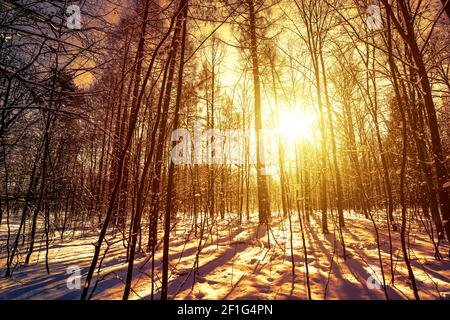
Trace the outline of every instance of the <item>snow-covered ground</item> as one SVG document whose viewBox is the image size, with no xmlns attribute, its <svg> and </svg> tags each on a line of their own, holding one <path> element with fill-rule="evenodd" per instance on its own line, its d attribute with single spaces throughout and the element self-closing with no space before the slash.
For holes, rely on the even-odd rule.
<svg viewBox="0 0 450 320">
<path fill-rule="evenodd" d="M 258 229 L 256 214 L 249 223 L 245 221 L 241 226 L 236 223 L 236 215 L 231 215 L 207 228 L 202 242 L 197 274 L 193 269 L 199 246 L 199 236 L 195 237 L 191 219 L 180 216 L 171 233 L 169 295 L 174 299 L 307 299 L 304 253 L 297 214 L 292 214 L 294 277 L 292 271 L 289 218 L 274 217 L 269 231 Z M 374 229 L 371 221 L 353 214 L 346 214 L 346 226 L 343 231 L 347 254 L 344 261 L 338 230 L 334 230 L 331 217 L 329 221 L 330 234 L 325 235 L 321 232 L 319 212 L 305 228 L 312 299 L 385 299 L 383 289 L 379 286 L 381 275 Z M 50 274 L 46 272 L 44 242 L 38 240 L 30 265 L 17 267 L 12 278 L 3 279 L 6 254 L 4 238 L 6 229 L 4 224 L 1 230 L 2 237 L 0 262 L 2 275 L 0 282 L 0 299 L 80 299 L 81 290 L 76 288 L 77 277 L 76 268 L 80 268 L 82 286 L 91 261 L 98 235 L 94 230 L 90 232 L 91 236 L 80 238 L 76 232 L 66 240 L 62 241 L 55 235 L 49 250 Z M 441 299 L 450 293 L 450 263 L 447 256 L 449 247 L 446 241 L 439 244 L 444 261 L 434 260 L 434 248 L 425 229 L 419 220 L 408 225 L 410 256 L 421 299 Z M 91 299 L 121 299 L 123 291 L 127 265 L 126 260 L 126 251 L 119 235 L 113 238 L 111 234 L 107 238 L 110 245 L 103 261 L 100 273 L 96 273 L 90 288 L 96 287 Z M 393 272 L 396 278 L 392 284 L 391 277 L 388 230 L 381 215 L 377 223 L 379 230 L 383 265 L 390 299 L 414 299 L 403 260 L 398 232 L 392 232 Z M 131 299 L 150 299 L 151 287 L 151 255 L 140 252 L 136 258 Z M 160 244 L 155 259 L 156 263 L 155 300 L 160 285 L 162 249 Z"/>
</svg>

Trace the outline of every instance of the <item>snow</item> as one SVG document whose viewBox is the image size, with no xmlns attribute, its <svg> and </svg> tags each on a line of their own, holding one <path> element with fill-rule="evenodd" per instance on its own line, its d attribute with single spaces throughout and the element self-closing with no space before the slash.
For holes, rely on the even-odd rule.
<svg viewBox="0 0 450 320">
<path fill-rule="evenodd" d="M 297 214 L 292 214 L 295 277 L 292 272 L 289 225 L 289 219 L 277 216 L 272 219 L 270 231 L 258 227 L 256 214 L 252 215 L 251 221 L 238 226 L 236 214 L 229 214 L 225 218 L 207 227 L 201 246 L 198 272 L 194 272 L 193 268 L 199 246 L 199 236 L 195 237 L 190 217 L 179 215 L 171 234 L 169 286 L 168 291 L 171 299 L 307 299 L 304 256 Z M 353 213 L 346 213 L 346 226 L 343 231 L 348 256 L 344 261 L 338 230 L 333 229 L 333 220 L 329 218 L 330 234 L 323 235 L 320 225 L 320 213 L 312 215 L 310 224 L 305 226 L 312 299 L 386 299 L 380 285 L 381 277 L 375 234 L 371 221 Z M 80 230 L 74 231 L 62 242 L 56 233 L 50 245 L 49 258 L 51 275 L 46 274 L 44 238 L 39 238 L 29 266 L 19 265 L 11 278 L 0 278 L 0 299 L 79 299 L 82 291 L 76 288 L 68 289 L 68 281 L 79 279 L 82 287 L 91 261 L 98 235 L 95 229 L 80 239 Z M 440 248 L 444 261 L 434 259 L 434 249 L 427 233 L 420 222 L 414 220 L 409 226 L 410 257 L 421 299 L 441 299 L 450 291 L 450 264 L 447 255 L 449 248 L 447 241 L 441 241 Z M 110 244 L 100 274 L 95 273 L 91 288 L 98 282 L 92 299 L 121 299 L 126 275 L 126 250 L 118 233 L 115 237 L 110 232 L 106 238 Z M 389 299 L 414 299 L 403 259 L 398 232 L 392 232 L 393 261 L 395 281 L 391 283 L 391 277 L 388 230 L 380 213 L 377 221 L 381 242 L 381 252 Z M 151 256 L 140 251 L 135 260 L 134 277 L 130 299 L 151 299 Z M 158 292 L 161 276 L 162 244 L 155 255 L 155 299 L 159 299 Z M 0 229 L 1 239 L 0 265 L 4 268 L 6 260 L 5 240 L 6 228 L 4 223 Z M 80 278 L 66 271 L 80 268 Z M 19 260 L 26 258 L 22 253 Z"/>
</svg>

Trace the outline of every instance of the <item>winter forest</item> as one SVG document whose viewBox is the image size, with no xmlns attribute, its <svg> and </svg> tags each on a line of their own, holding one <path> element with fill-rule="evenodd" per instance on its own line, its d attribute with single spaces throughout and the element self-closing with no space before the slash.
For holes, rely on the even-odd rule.
<svg viewBox="0 0 450 320">
<path fill-rule="evenodd" d="M 92 0 L 72 1 L 0 0 L 0 299 L 147 300 L 215 299 L 308 300 L 450 300 L 450 0 Z"/>
</svg>

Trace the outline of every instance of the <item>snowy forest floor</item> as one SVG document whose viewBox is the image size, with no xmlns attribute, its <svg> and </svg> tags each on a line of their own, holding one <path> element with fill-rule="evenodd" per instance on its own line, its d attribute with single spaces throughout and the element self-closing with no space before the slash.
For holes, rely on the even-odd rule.
<svg viewBox="0 0 450 320">
<path fill-rule="evenodd" d="M 196 238 L 192 225 L 192 219 L 179 215 L 171 233 L 169 291 L 170 299 L 307 299 L 304 257 L 299 222 L 296 214 L 292 214 L 293 250 L 295 277 L 292 272 L 289 218 L 273 217 L 269 231 L 258 229 L 256 214 L 239 226 L 235 215 L 231 214 L 206 229 L 199 256 L 199 266 L 197 274 L 193 269 L 199 246 L 199 230 Z M 347 256 L 344 261 L 338 230 L 334 228 L 333 220 L 329 219 L 330 234 L 325 235 L 321 232 L 320 213 L 311 216 L 311 223 L 305 226 L 309 271 L 312 299 L 385 299 L 383 289 L 377 285 L 377 278 L 381 283 L 381 274 L 374 228 L 370 220 L 351 213 L 346 213 L 346 226 L 343 230 Z M 1 228 L 0 268 L 0 299 L 80 299 L 81 289 L 68 289 L 67 282 L 70 275 L 67 271 L 70 266 L 80 267 L 82 287 L 94 252 L 94 244 L 98 238 L 98 230 L 91 230 L 81 239 L 79 231 L 70 230 L 63 241 L 55 234 L 50 244 L 49 259 L 50 275 L 45 270 L 45 237 L 41 234 L 30 264 L 26 266 L 21 265 L 16 268 L 11 278 L 4 278 L 6 259 L 5 235 L 7 231 L 4 223 Z M 450 263 L 447 256 L 449 248 L 447 241 L 442 241 L 439 248 L 445 260 L 439 261 L 434 258 L 434 248 L 426 229 L 421 221 L 416 220 L 407 226 L 410 257 L 421 299 L 440 299 L 450 292 Z M 97 285 L 91 299 L 121 299 L 126 275 L 126 253 L 120 233 L 114 236 L 110 233 L 106 238 L 110 245 L 103 261 L 100 275 L 96 272 L 90 289 Z M 391 267 L 388 232 L 383 213 L 379 217 L 375 216 L 379 233 L 384 271 L 390 299 L 414 299 L 401 249 L 399 232 L 392 232 L 393 271 L 395 275 L 395 282 L 391 283 Z M 136 256 L 131 299 L 151 299 L 151 254 L 141 252 Z M 162 247 L 160 243 L 155 259 L 155 299 L 158 299 L 162 261 Z M 10 228 L 13 236 L 16 225 Z M 25 258 L 23 253 L 19 258 L 22 262 Z M 102 249 L 108 247 L 104 242 Z"/>
</svg>

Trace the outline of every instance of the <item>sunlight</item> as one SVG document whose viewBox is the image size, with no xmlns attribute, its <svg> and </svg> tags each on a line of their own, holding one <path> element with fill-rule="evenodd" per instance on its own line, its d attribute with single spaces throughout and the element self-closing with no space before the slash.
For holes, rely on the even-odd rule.
<svg viewBox="0 0 450 320">
<path fill-rule="evenodd" d="M 288 111 L 284 110 L 280 110 L 279 120 L 280 118 L 279 127 L 279 131 L 283 138 L 287 139 L 289 143 L 293 143 L 297 141 L 301 140 L 309 142 L 313 142 L 316 136 L 316 126 L 317 120 L 315 114 L 303 112 L 297 109 Z"/>
<path fill-rule="evenodd" d="M 332 1 L 322 0 L 271 1 L 165 0 L 0 1 L 0 119 L 0 300 L 163 300 L 165 314 L 182 318 L 271 317 L 273 300 L 450 300 L 450 181 L 448 168 L 450 103 L 449 0 Z M 164 300 L 181 300 L 168 309 Z"/>
</svg>

